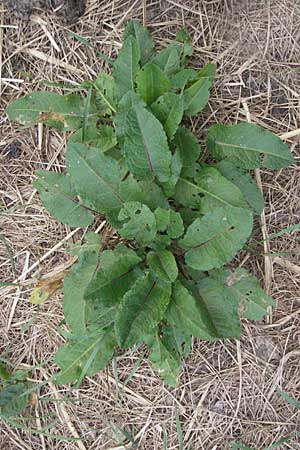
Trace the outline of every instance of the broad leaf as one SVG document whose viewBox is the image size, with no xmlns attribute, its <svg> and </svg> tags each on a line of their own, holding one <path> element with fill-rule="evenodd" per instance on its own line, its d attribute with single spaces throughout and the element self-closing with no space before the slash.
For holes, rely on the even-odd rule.
<svg viewBox="0 0 300 450">
<path fill-rule="evenodd" d="M 178 383 L 179 377 L 182 370 L 182 364 L 179 356 L 176 352 L 169 349 L 157 334 L 150 344 L 149 341 L 150 353 L 149 358 L 154 368 L 158 372 L 161 377 L 169 386 L 176 387 Z"/>
<path fill-rule="evenodd" d="M 249 206 L 239 188 L 226 178 L 222 176 L 218 170 L 212 167 L 202 167 L 196 175 L 195 182 L 181 178 L 177 184 L 175 197 L 178 202 L 186 206 L 199 209 L 202 214 L 208 212 L 215 207 L 239 207 L 248 209 Z"/>
<path fill-rule="evenodd" d="M 128 91 L 121 99 L 118 105 L 118 111 L 114 117 L 114 123 L 116 127 L 116 134 L 120 145 L 123 146 L 125 138 L 126 127 L 127 121 L 127 117 L 135 105 L 139 105 L 142 107 L 146 107 L 146 104 L 142 100 L 136 93 L 132 91 Z"/>
<path fill-rule="evenodd" d="M 181 156 L 179 152 L 180 151 L 176 151 L 174 152 L 176 153 L 172 154 L 171 165 L 171 175 L 168 181 L 164 182 L 161 183 L 161 185 L 165 194 L 168 198 L 174 196 L 176 186 L 180 177 L 182 169 L 182 163 Z"/>
<path fill-rule="evenodd" d="M 97 148 L 103 152 L 106 152 L 117 145 L 117 141 L 116 134 L 114 128 L 108 125 L 99 125 L 95 122 L 91 123 L 85 131 L 85 136 L 83 141 L 82 129 L 77 130 L 74 134 L 70 137 L 69 142 L 76 143 L 83 143 Z"/>
<path fill-rule="evenodd" d="M 127 348 L 136 343 L 142 341 L 144 336 L 150 335 L 156 327 L 158 323 L 163 317 L 166 309 L 170 300 L 171 290 L 170 284 L 160 282 L 153 280 L 151 276 L 148 274 L 137 280 L 134 285 L 124 296 L 117 313 L 115 325 L 116 334 L 119 345 L 123 348 Z"/>
<path fill-rule="evenodd" d="M 23 412 L 27 405 L 29 401 L 29 395 L 24 393 L 28 390 L 28 384 L 26 383 L 19 382 L 15 384 L 5 384 L 4 387 L 0 387 L 0 413 L 4 415 L 9 417 L 18 415 Z"/>
<path fill-rule="evenodd" d="M 198 73 L 198 80 L 193 83 L 192 85 L 184 90 L 185 114 L 189 116 L 193 116 L 199 113 L 206 105 L 208 101 L 211 87 L 215 78 L 216 74 L 216 66 L 213 64 L 208 64 Z"/>
<path fill-rule="evenodd" d="M 193 53 L 193 48 L 191 38 L 186 28 L 183 28 L 177 32 L 176 35 L 176 40 L 182 44 L 181 47 L 181 63 L 184 67 L 187 61 L 187 57 L 191 56 Z"/>
<path fill-rule="evenodd" d="M 93 216 L 79 201 L 77 197 L 77 193 L 72 182 L 71 177 L 58 173 L 40 170 L 35 173 L 38 175 L 38 179 L 33 183 L 39 194 L 43 205 L 49 212 L 54 217 L 64 223 L 72 227 L 85 227 L 90 225 L 93 221 Z"/>
<path fill-rule="evenodd" d="M 148 253 L 147 257 L 147 261 L 149 268 L 153 275 L 154 275 L 163 281 L 168 282 L 174 282 L 178 275 L 178 270 L 176 261 L 174 255 L 170 251 L 166 250 L 160 250 L 162 251 L 152 252 Z"/>
<path fill-rule="evenodd" d="M 191 350 L 192 346 L 192 337 L 186 329 L 181 331 L 178 327 L 166 322 L 161 325 L 161 332 L 162 336 L 161 338 L 166 348 L 173 353 L 177 353 L 180 357 L 180 358 L 184 358 L 188 356 Z"/>
<path fill-rule="evenodd" d="M 119 231 L 119 233 L 122 237 L 135 240 L 142 245 L 145 245 L 152 242 L 156 234 L 157 230 L 156 222 L 154 213 L 145 205 L 138 202 L 127 202 L 121 210 L 118 217 L 119 221 L 123 222 L 123 227 Z"/>
<path fill-rule="evenodd" d="M 170 177 L 171 153 L 168 146 L 167 137 L 162 126 L 152 113 L 147 110 L 140 105 L 136 105 L 127 115 L 125 134 L 125 140 L 123 148 L 129 170 L 139 179 L 143 179 L 147 178 L 152 179 L 156 176 L 160 182 L 166 182 Z"/>
<path fill-rule="evenodd" d="M 114 77 L 119 98 L 126 94 L 129 91 L 133 91 L 135 87 L 135 80 L 136 76 L 140 69 L 140 50 L 136 38 L 130 35 L 125 40 L 116 60 L 114 64 L 114 70 L 113 75 Z"/>
<path fill-rule="evenodd" d="M 195 136 L 186 128 L 180 127 L 177 131 L 174 138 L 173 144 L 175 148 L 179 151 L 181 157 L 182 165 L 182 177 L 194 177 L 195 173 L 195 162 L 199 159 L 201 151 L 199 144 Z"/>
<path fill-rule="evenodd" d="M 86 247 L 87 250 L 80 251 L 79 260 L 72 268 L 69 275 L 64 279 L 64 295 L 63 302 L 64 316 L 67 323 L 71 329 L 73 334 L 78 335 L 83 335 L 86 333 L 87 317 L 87 305 L 84 297 L 84 293 L 97 268 L 99 260 L 100 240 L 100 236 L 94 235 L 89 237 L 88 243 L 92 248 Z"/>
<path fill-rule="evenodd" d="M 172 298 L 166 313 L 166 320 L 176 329 L 184 335 L 188 336 L 192 335 L 206 340 L 212 340 L 217 337 L 216 330 L 212 322 L 206 307 L 205 304 L 198 299 L 194 298 L 188 290 L 178 281 L 177 281 L 173 287 Z"/>
<path fill-rule="evenodd" d="M 288 166 L 293 163 L 293 158 L 288 146 L 280 140 L 280 138 L 259 126 L 254 124 L 246 123 L 240 123 L 232 126 L 216 125 L 210 128 L 207 141 L 208 148 L 213 157 L 218 160 L 228 160 L 238 167 L 249 169 L 253 169 L 261 167 L 272 169 L 280 169 Z"/>
<path fill-rule="evenodd" d="M 212 272 L 209 277 L 205 278 L 198 283 L 199 292 L 208 309 L 220 337 L 240 338 L 240 331 L 239 314 L 253 320 L 261 320 L 264 315 L 266 315 L 268 306 L 274 306 L 274 302 L 263 290 L 260 286 L 258 280 L 244 269 L 238 269 L 233 273 L 227 270 L 221 270 Z"/>
<path fill-rule="evenodd" d="M 180 68 L 181 61 L 180 60 L 180 54 L 181 48 L 180 44 L 176 43 L 172 43 L 156 55 L 153 61 L 156 64 L 163 70 L 168 77 L 169 77 L 176 73 Z"/>
<path fill-rule="evenodd" d="M 159 97 L 165 93 L 170 90 L 170 84 L 169 80 L 162 70 L 156 65 L 151 63 L 147 63 L 141 70 L 138 74 L 136 80 L 137 87 L 136 90 L 137 94 L 149 105 L 150 105 Z"/>
<path fill-rule="evenodd" d="M 148 29 L 142 26 L 138 20 L 131 20 L 126 26 L 124 33 L 124 38 L 130 35 L 136 38 L 140 53 L 141 65 L 144 66 L 153 56 L 155 51 L 154 47 L 155 47 L 153 39 Z"/>
<path fill-rule="evenodd" d="M 88 207 L 99 212 L 104 213 L 114 211 L 118 212 L 127 200 L 135 200 L 139 198 L 141 194 L 140 190 L 136 182 L 131 177 L 122 182 L 122 178 L 124 174 L 117 162 L 96 148 L 88 148 L 82 144 L 70 143 L 68 147 L 67 156 L 67 160 L 69 171 L 76 186 L 77 191 L 84 204 Z"/>
<path fill-rule="evenodd" d="M 263 195 L 257 184 L 249 174 L 240 170 L 234 166 L 231 162 L 227 161 L 222 161 L 216 165 L 221 174 L 237 186 L 243 194 L 244 197 L 250 206 L 252 210 L 258 214 L 262 213 L 264 206 L 264 200 Z"/>
<path fill-rule="evenodd" d="M 151 109 L 156 117 L 162 124 L 167 135 L 169 140 L 172 140 L 175 134 L 182 119 L 184 106 L 183 99 L 182 97 L 172 93 L 166 93 L 157 99 L 156 102 L 152 104 Z"/>
<path fill-rule="evenodd" d="M 112 76 L 104 73 L 100 73 L 95 81 L 94 86 L 96 93 L 96 103 L 98 108 L 101 115 L 112 114 L 116 109 L 116 91 L 115 82 Z"/>
<path fill-rule="evenodd" d="M 134 251 L 129 249 L 122 245 L 118 245 L 114 250 L 108 250 L 101 252 L 99 260 L 99 270 L 88 286 L 85 292 L 85 298 L 90 299 L 95 302 L 100 303 L 106 306 L 110 306 L 119 303 L 125 293 L 129 290 L 131 286 L 136 280 L 139 273 L 133 269 L 141 260 Z"/>
<path fill-rule="evenodd" d="M 184 230 L 183 220 L 182 219 L 180 213 L 176 212 L 171 209 L 166 209 L 158 208 L 154 211 L 156 219 L 157 227 L 158 231 L 162 232 L 166 232 L 169 237 L 173 239 L 179 238 L 183 234 Z"/>
<path fill-rule="evenodd" d="M 187 265 L 194 269 L 204 271 L 220 267 L 231 260 L 242 247 L 250 236 L 252 230 L 253 220 L 251 211 L 238 208 L 215 208 L 203 217 L 195 220 L 188 228 L 184 238 L 179 242 L 181 247 L 186 250 L 185 255 L 185 260 Z"/>
<path fill-rule="evenodd" d="M 182 91 L 190 81 L 196 81 L 198 77 L 198 73 L 196 70 L 192 69 L 182 69 L 173 76 L 170 81 L 171 81 L 171 88 L 173 89 Z"/>
<path fill-rule="evenodd" d="M 8 106 L 6 110 L 10 120 L 19 122 L 23 125 L 30 127 L 40 122 L 43 122 L 62 131 L 74 129 L 78 129 L 81 125 L 83 117 L 84 102 L 80 96 L 73 94 L 69 94 L 64 96 L 53 92 L 34 92 L 26 96 L 18 99 Z"/>
<path fill-rule="evenodd" d="M 114 349 L 116 343 L 113 329 L 107 329 L 105 330 L 99 329 L 88 332 L 85 336 L 77 340 L 73 340 L 59 348 L 59 349 L 55 357 L 55 363 L 59 366 L 61 370 L 55 378 L 55 383 L 61 385 L 63 384 L 76 382 L 81 376 L 83 369 L 86 375 L 92 376 L 107 366 L 114 353 Z"/>
</svg>

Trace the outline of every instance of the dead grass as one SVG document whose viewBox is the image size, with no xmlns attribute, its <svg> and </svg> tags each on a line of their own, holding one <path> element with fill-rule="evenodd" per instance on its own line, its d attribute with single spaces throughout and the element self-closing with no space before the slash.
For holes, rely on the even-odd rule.
<svg viewBox="0 0 300 450">
<path fill-rule="evenodd" d="M 6 12 L 0 12 L 0 57 L 1 77 L 0 132 L 0 184 L 1 206 L 10 211 L 0 217 L 0 228 L 14 257 L 14 270 L 5 245 L 0 241 L 0 268 L 2 281 L 20 277 L 24 281 L 48 272 L 68 259 L 62 240 L 67 236 L 71 242 L 80 237 L 78 233 L 70 236 L 70 230 L 50 218 L 42 208 L 32 187 L 33 173 L 38 168 L 63 171 L 66 138 L 47 128 L 26 130 L 8 122 L 4 110 L 10 101 L 35 89 L 45 89 L 44 80 L 74 85 L 86 79 L 93 79 L 98 72 L 107 67 L 94 51 L 75 40 L 69 34 L 70 29 L 85 37 L 98 49 L 113 57 L 120 47 L 123 27 L 128 18 L 137 17 L 146 21 L 161 47 L 171 40 L 180 26 L 185 25 L 192 34 L 195 50 L 192 64 L 197 68 L 209 61 L 218 63 L 218 80 L 210 103 L 204 114 L 191 123 L 200 140 L 204 140 L 207 127 L 214 122 L 230 123 L 247 118 L 243 102 L 247 104 L 251 120 L 281 135 L 299 129 L 300 63 L 300 3 L 294 0 L 222 0 L 210 1 L 186 0 L 111 1 L 91 0 L 83 18 L 74 27 L 66 28 L 51 13 L 33 18 L 27 23 L 18 22 Z M 185 449 L 190 441 L 193 450 L 226 450 L 232 441 L 242 441 L 256 449 L 261 449 L 300 429 L 300 413 L 280 397 L 276 390 L 278 386 L 297 399 L 300 395 L 299 359 L 300 353 L 300 318 L 299 276 L 288 263 L 299 265 L 299 257 L 290 250 L 299 251 L 299 232 L 293 232 L 270 242 L 271 252 L 290 252 L 278 264 L 273 260 L 273 279 L 265 278 L 264 258 L 251 255 L 240 261 L 250 268 L 270 287 L 277 304 L 269 323 L 244 323 L 244 334 L 240 343 L 229 341 L 208 344 L 196 340 L 177 390 L 167 390 L 145 359 L 127 385 L 123 384 L 140 356 L 140 352 L 122 354 L 117 360 L 119 385 L 114 378 L 112 367 L 91 379 L 87 379 L 80 388 L 72 392 L 71 402 L 45 401 L 48 396 L 59 398 L 66 392 L 53 392 L 54 387 L 48 384 L 43 387 L 37 407 L 27 410 L 33 417 L 30 426 L 39 428 L 54 418 L 56 422 L 50 430 L 51 434 L 88 438 L 83 444 L 78 441 L 63 442 L 16 429 L 1 421 L 0 450 L 33 449 L 121 449 L 112 431 L 112 424 L 134 433 L 139 449 L 162 449 L 163 429 L 167 431 L 168 449 L 179 449 L 175 420 L 177 409 L 182 423 Z M 15 364 L 42 365 L 44 369 L 33 369 L 33 380 L 42 381 L 54 372 L 53 355 L 62 339 L 56 329 L 63 317 L 60 294 L 54 297 L 38 310 L 26 301 L 31 290 L 29 285 L 20 291 L 6 290 L 0 301 L 0 354 L 5 351 Z M 300 222 L 299 139 L 296 131 L 288 140 L 295 155 L 294 167 L 275 174 L 268 171 L 261 172 L 266 205 L 266 228 L 268 235 Z M 299 436 L 278 448 L 300 449 Z M 262 239 L 258 225 L 255 237 Z"/>
</svg>

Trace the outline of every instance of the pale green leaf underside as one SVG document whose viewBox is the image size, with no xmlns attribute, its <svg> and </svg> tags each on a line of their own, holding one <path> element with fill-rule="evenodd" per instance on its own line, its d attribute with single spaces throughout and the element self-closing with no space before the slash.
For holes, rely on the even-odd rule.
<svg viewBox="0 0 300 450">
<path fill-rule="evenodd" d="M 120 346 L 126 348 L 138 342 L 142 341 L 144 336 L 151 334 L 163 316 L 170 300 L 171 288 L 169 284 L 156 281 L 148 274 L 138 279 L 132 288 L 126 293 L 121 302 L 120 307 L 117 313 L 115 325 L 117 340 Z"/>
<path fill-rule="evenodd" d="M 195 220 L 188 228 L 184 237 L 180 242 L 180 246 L 186 250 L 185 255 L 185 260 L 187 265 L 194 269 L 206 271 L 214 268 L 218 268 L 230 261 L 246 242 L 252 232 L 253 219 L 250 211 L 237 208 L 216 208 L 204 216 Z"/>
<path fill-rule="evenodd" d="M 38 190 L 43 205 L 53 217 L 72 227 L 85 227 L 90 225 L 93 221 L 93 215 L 79 202 L 76 191 L 72 182 L 71 177 L 58 173 L 40 170 L 36 172 L 38 178 L 34 183 L 35 188 Z"/>
<path fill-rule="evenodd" d="M 293 158 L 288 146 L 282 142 L 279 137 L 257 125 L 248 123 L 240 123 L 232 126 L 216 125 L 210 128 L 207 142 L 208 148 L 213 157 L 219 160 L 227 160 L 239 167 L 247 169 L 253 169 L 261 167 L 272 169 L 280 169 L 288 166 L 293 163 Z"/>
</svg>

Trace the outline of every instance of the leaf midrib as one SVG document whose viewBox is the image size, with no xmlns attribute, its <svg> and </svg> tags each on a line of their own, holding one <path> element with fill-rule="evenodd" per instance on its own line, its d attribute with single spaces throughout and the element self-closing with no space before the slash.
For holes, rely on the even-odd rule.
<svg viewBox="0 0 300 450">
<path fill-rule="evenodd" d="M 216 140 L 215 143 L 215 144 L 226 147 L 232 147 L 232 148 L 240 150 L 253 151 L 253 152 L 265 155 L 269 155 L 274 157 L 284 159 L 282 160 L 287 160 L 289 159 L 285 157 L 280 155 L 280 154 L 273 153 L 270 151 L 260 149 L 256 149 L 251 147 L 244 147 L 240 145 L 234 144 L 230 144 L 220 141 Z"/>
<path fill-rule="evenodd" d="M 181 181 L 184 182 L 189 185 L 203 193 L 226 205 L 232 208 L 234 206 L 223 199 L 208 191 L 189 181 L 183 178 L 180 178 Z"/>
</svg>

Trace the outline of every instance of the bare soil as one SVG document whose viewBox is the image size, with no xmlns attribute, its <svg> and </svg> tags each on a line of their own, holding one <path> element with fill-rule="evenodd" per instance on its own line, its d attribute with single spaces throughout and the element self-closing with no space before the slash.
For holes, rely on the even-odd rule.
<svg viewBox="0 0 300 450">
<path fill-rule="evenodd" d="M 23 20 L 28 20 L 31 14 L 36 11 L 40 11 L 50 7 L 54 9 L 58 10 L 68 23 L 72 23 L 84 14 L 86 4 L 86 0 L 65 0 L 61 1 L 57 0 L 3 0 L 4 5 L 5 5 L 19 18 Z"/>
</svg>

